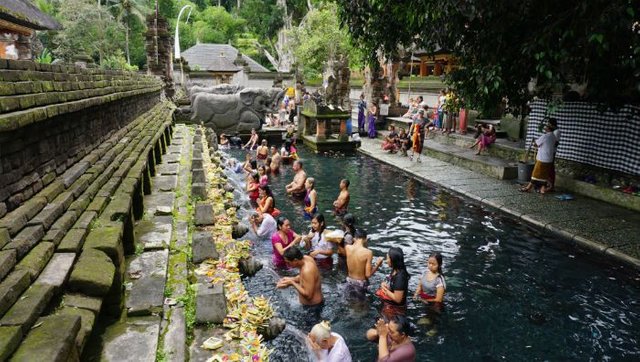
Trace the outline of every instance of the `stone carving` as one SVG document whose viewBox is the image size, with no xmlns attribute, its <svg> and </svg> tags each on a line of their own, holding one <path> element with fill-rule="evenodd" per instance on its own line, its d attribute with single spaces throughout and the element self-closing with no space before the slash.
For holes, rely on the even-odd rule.
<svg viewBox="0 0 640 362">
<path fill-rule="evenodd" d="M 284 90 L 275 88 L 268 89 L 250 88 L 246 88 L 238 93 L 225 95 L 202 93 L 197 93 L 192 104 L 192 121 L 199 121 L 203 122 L 205 126 L 211 128 L 217 133 L 235 134 L 235 132 L 242 133 L 249 133 L 253 127 L 257 130 L 261 129 L 262 122 L 265 118 L 266 113 L 273 113 L 277 112 L 277 106 L 284 96 Z"/>
<path fill-rule="evenodd" d="M 234 94 L 239 92 L 244 89 L 244 86 L 240 85 L 220 84 L 220 85 L 205 87 L 207 86 L 202 86 L 194 85 L 188 88 L 188 92 L 191 103 L 193 103 L 196 95 L 200 93 L 217 94 Z"/>
</svg>

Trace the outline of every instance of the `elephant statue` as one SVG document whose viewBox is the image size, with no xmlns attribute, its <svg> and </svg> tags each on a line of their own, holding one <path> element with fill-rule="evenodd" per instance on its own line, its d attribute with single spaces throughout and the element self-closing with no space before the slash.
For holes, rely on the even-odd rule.
<svg viewBox="0 0 640 362">
<path fill-rule="evenodd" d="M 284 98 L 285 91 L 277 88 L 266 89 L 254 88 L 246 88 L 238 93 L 225 95 L 202 93 L 197 93 L 192 104 L 192 121 L 203 122 L 205 126 L 214 130 L 217 134 L 224 133 L 230 134 L 239 133 L 249 133 L 252 128 L 260 129 L 267 113 L 275 113 L 280 102 Z"/>
<path fill-rule="evenodd" d="M 238 92 L 245 88 L 241 85 L 219 84 L 221 85 L 209 86 L 208 87 L 204 86 L 194 85 L 188 88 L 188 93 L 192 105 L 196 95 L 200 93 L 219 94 L 233 94 Z"/>
</svg>

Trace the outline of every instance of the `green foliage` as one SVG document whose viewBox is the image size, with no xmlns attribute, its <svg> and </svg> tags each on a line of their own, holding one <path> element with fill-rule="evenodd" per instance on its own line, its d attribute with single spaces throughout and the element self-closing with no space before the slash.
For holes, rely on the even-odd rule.
<svg viewBox="0 0 640 362">
<path fill-rule="evenodd" d="M 192 27 L 196 39 L 204 43 L 226 43 L 234 39 L 236 35 L 242 32 L 247 21 L 229 13 L 222 7 L 209 7 L 198 13 Z"/>
<path fill-rule="evenodd" d="M 53 61 L 53 57 L 51 52 L 46 48 L 44 48 L 41 54 L 36 58 L 35 57 L 35 62 L 45 64 L 49 64 Z"/>
<path fill-rule="evenodd" d="M 305 77 L 317 77 L 321 74 L 326 63 L 330 59 L 337 59 L 342 56 L 347 57 L 355 50 L 351 45 L 349 36 L 344 29 L 341 29 L 339 22 L 335 15 L 337 11 L 336 3 L 328 3 L 318 9 L 311 10 L 307 15 L 304 22 L 291 30 L 292 46 L 293 53 L 298 63 L 302 67 Z"/>
<path fill-rule="evenodd" d="M 76 55 L 84 53 L 101 62 L 109 54 L 114 54 L 117 50 L 122 48 L 125 33 L 122 25 L 116 21 L 105 7 L 97 7 L 93 1 L 85 0 L 66 0 L 61 2 L 58 15 L 64 29 L 55 36 L 54 40 L 57 46 L 53 51 L 57 57 L 71 63 Z"/>
<path fill-rule="evenodd" d="M 506 0 L 478 0 L 461 2 L 457 0 L 417 0 L 407 7 L 405 3 L 391 0 L 338 0 L 341 19 L 364 50 L 370 64 L 377 62 L 376 51 L 381 50 L 392 60 L 402 56 L 402 48 L 413 46 L 431 51 L 442 48 L 452 51 L 461 67 L 446 78 L 466 103 L 483 110 L 496 109 L 505 96 L 520 109 L 533 96 L 526 88 L 532 78 L 537 82 L 536 94 L 545 98 L 571 84 L 585 84 L 587 99 L 614 105 L 626 102 L 638 103 L 640 99 L 640 28 L 637 11 L 637 0 L 620 0 L 566 1 L 536 0 L 521 2 Z"/>
<path fill-rule="evenodd" d="M 247 19 L 247 29 L 258 36 L 259 41 L 271 43 L 273 39 L 277 36 L 278 31 L 284 26 L 284 22 L 283 18 L 284 10 L 281 6 L 278 6 L 276 0 L 245 0 L 242 6 L 238 13 L 242 18 Z"/>
</svg>

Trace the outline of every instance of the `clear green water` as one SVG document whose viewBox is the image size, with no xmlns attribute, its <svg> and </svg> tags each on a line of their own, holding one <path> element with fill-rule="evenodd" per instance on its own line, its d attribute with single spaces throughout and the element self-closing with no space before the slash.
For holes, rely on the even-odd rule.
<svg viewBox="0 0 640 362">
<path fill-rule="evenodd" d="M 301 150 L 307 173 L 316 178 L 320 209 L 328 219 L 330 227 L 338 227 L 330 211 L 332 202 L 338 194 L 338 179 L 345 177 L 351 180 L 351 211 L 370 235 L 369 244 L 375 255 L 382 257 L 391 246 L 400 246 L 404 251 L 411 278 L 410 293 L 414 292 L 430 252 L 441 252 L 444 257 L 444 272 L 448 284 L 445 312 L 434 319 L 422 305 L 409 301 L 408 316 L 415 326 L 413 340 L 418 352 L 418 361 L 435 361 L 640 360 L 640 277 L 636 271 L 602 263 L 587 255 L 577 253 L 560 240 L 537 231 L 492 209 L 446 191 L 436 185 L 421 183 L 384 164 L 364 156 L 333 158 L 313 155 Z M 389 271 L 386 267 L 372 277 L 368 302 L 363 305 L 354 305 L 346 301 L 341 291 L 345 275 L 335 264 L 333 270 L 323 273 L 323 291 L 326 303 L 321 317 L 331 321 L 334 330 L 345 338 L 355 361 L 373 361 L 377 354 L 376 345 L 365 341 L 364 334 L 377 318 L 381 305 L 372 294 Z M 273 361 L 299 361 L 307 359 L 307 351 L 299 341 L 300 333 L 308 333 L 294 290 L 275 290 L 277 275 L 270 267 L 271 245 L 267 242 L 257 243 L 254 254 L 265 263 L 265 268 L 245 282 L 250 293 L 270 296 L 278 311 L 292 326 L 271 343 Z M 303 220 L 301 204 L 284 195 L 284 186 L 293 176 L 289 165 L 280 176 L 270 178 L 270 183 L 275 191 L 277 206 L 290 219 L 296 232 L 308 231 L 309 223 Z M 423 325 L 425 315 L 433 321 L 433 325 Z M 245 158 L 239 151 L 232 151 L 238 159 Z"/>
</svg>

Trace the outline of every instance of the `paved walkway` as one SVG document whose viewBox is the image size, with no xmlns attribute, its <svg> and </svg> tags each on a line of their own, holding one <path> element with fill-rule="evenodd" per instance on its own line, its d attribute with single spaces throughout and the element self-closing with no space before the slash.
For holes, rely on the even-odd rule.
<svg viewBox="0 0 640 362">
<path fill-rule="evenodd" d="M 420 179 L 438 184 L 443 187 L 478 201 L 489 206 L 494 207 L 523 221 L 551 232 L 570 241 L 573 245 L 591 252 L 611 257 L 640 270 L 640 213 L 603 202 L 579 196 L 570 201 L 560 201 L 552 194 L 542 195 L 534 193 L 522 193 L 518 191 L 518 185 L 511 181 L 500 180 L 432 158 L 422 155 L 422 164 L 397 154 L 390 154 L 381 150 L 382 139 L 363 139 L 360 152 L 396 167 L 405 172 Z"/>
</svg>

